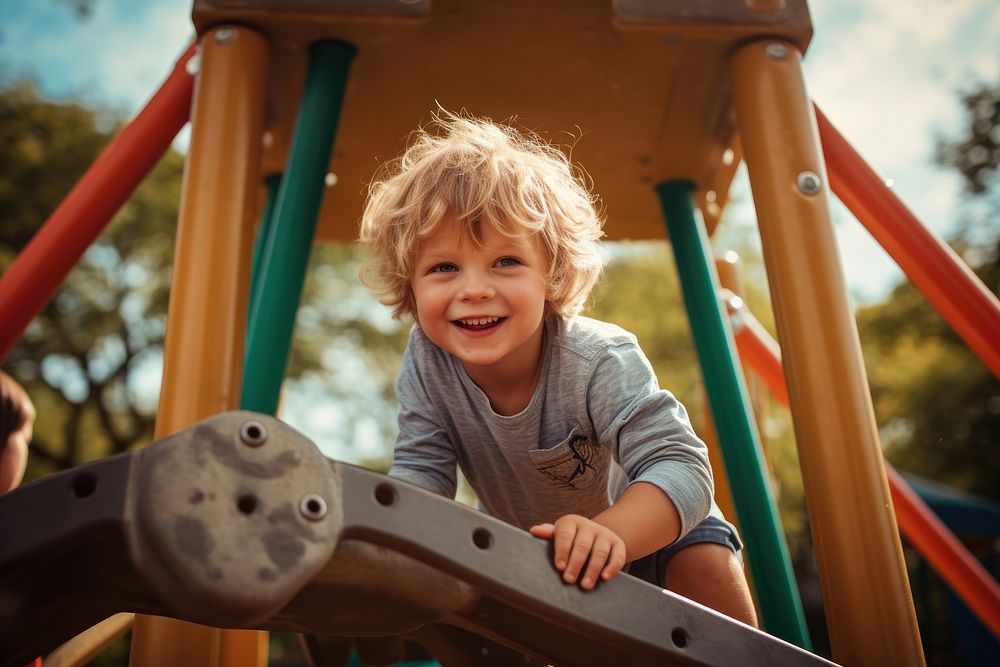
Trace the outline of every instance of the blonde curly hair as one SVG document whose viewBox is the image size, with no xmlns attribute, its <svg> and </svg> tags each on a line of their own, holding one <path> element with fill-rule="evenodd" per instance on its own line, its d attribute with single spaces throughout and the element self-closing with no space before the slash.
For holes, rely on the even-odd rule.
<svg viewBox="0 0 1000 667">
<path fill-rule="evenodd" d="M 382 166 L 371 185 L 361 222 L 359 241 L 371 250 L 371 260 L 361 271 L 361 280 L 379 296 L 380 302 L 393 308 L 393 317 L 416 313 L 410 282 L 420 244 L 445 218 L 457 222 L 475 243 L 482 244 L 482 223 L 489 224 L 500 233 L 513 237 L 537 235 L 549 265 L 546 278 L 551 311 L 567 317 L 579 312 L 600 275 L 603 263 L 600 243 L 604 228 L 597 197 L 590 193 L 585 172 L 575 167 L 563 152 L 536 136 L 489 120 L 440 111 L 429 125 L 416 131 L 409 146 L 400 157 Z"/>
</svg>

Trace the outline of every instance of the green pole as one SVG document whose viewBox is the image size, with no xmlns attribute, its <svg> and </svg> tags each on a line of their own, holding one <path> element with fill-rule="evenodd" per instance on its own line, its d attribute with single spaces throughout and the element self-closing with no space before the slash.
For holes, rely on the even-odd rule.
<svg viewBox="0 0 1000 667">
<path fill-rule="evenodd" d="M 676 261 L 685 302 L 718 436 L 757 590 L 762 625 L 770 633 L 807 649 L 811 648 L 803 612 L 777 510 L 765 471 L 760 443 L 742 374 L 739 370 L 732 331 L 725 326 L 711 250 L 703 223 L 695 215 L 692 203 L 693 185 L 683 181 L 667 181 L 656 186 Z"/>
<path fill-rule="evenodd" d="M 254 296 L 259 298 L 251 311 L 241 405 L 245 409 L 272 414 L 276 412 L 314 233 L 351 61 L 356 53 L 355 46 L 337 40 L 327 40 L 311 44 L 309 70 L 283 179 L 278 189 L 274 210 L 274 229 L 265 242 L 262 265 Z"/>
<path fill-rule="evenodd" d="M 264 210 L 260 220 L 255 240 L 249 296 L 248 315 L 248 329 L 257 309 L 260 298 L 258 292 L 261 288 L 261 274 L 263 269 L 264 255 L 264 250 L 274 233 L 274 210 L 281 179 L 281 174 L 274 174 L 266 178 L 267 196 Z M 245 372 L 250 369 L 244 368 Z"/>
</svg>

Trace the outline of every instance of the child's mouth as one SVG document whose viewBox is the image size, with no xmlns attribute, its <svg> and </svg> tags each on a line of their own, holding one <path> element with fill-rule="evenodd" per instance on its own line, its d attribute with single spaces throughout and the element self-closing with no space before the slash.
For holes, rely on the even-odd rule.
<svg viewBox="0 0 1000 667">
<path fill-rule="evenodd" d="M 458 320 L 453 320 L 453 324 L 461 328 L 474 331 L 480 331 L 496 327 L 506 319 L 505 317 L 482 317 L 480 318 L 473 318 Z"/>
</svg>

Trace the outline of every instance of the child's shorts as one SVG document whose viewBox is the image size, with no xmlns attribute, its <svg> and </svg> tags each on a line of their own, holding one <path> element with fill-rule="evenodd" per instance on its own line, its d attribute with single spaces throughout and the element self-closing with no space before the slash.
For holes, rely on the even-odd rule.
<svg viewBox="0 0 1000 667">
<path fill-rule="evenodd" d="M 669 560 L 683 548 L 700 543 L 712 543 L 729 547 L 742 563 L 741 552 L 743 545 L 735 527 L 727 521 L 710 515 L 679 540 L 655 552 L 628 564 L 625 569 L 629 574 L 662 588 L 666 587 L 663 578 Z"/>
</svg>

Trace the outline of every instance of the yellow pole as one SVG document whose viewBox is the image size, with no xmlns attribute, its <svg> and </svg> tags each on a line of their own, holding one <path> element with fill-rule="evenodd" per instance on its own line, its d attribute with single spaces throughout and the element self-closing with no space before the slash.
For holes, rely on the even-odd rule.
<svg viewBox="0 0 1000 667">
<path fill-rule="evenodd" d="M 748 44 L 734 54 L 730 65 L 734 100 L 755 202 L 785 368 L 834 660 L 848 666 L 923 665 L 924 659 L 885 472 L 856 328 L 848 302 L 829 212 L 827 180 L 812 109 L 805 90 L 800 54 L 794 46 L 773 39 Z"/>
<path fill-rule="evenodd" d="M 210 30 L 202 40 L 200 71 L 195 89 L 192 114 L 192 133 L 184 178 L 164 355 L 164 372 L 156 424 L 156 437 L 166 436 L 211 415 L 239 407 L 254 217 L 259 186 L 260 154 L 269 48 L 264 37 L 246 28 L 225 26 Z M 251 631 L 226 631 L 159 617 L 137 616 L 133 630 L 131 664 L 212 667 L 245 665 L 263 667 L 267 661 L 266 633 Z"/>
</svg>

